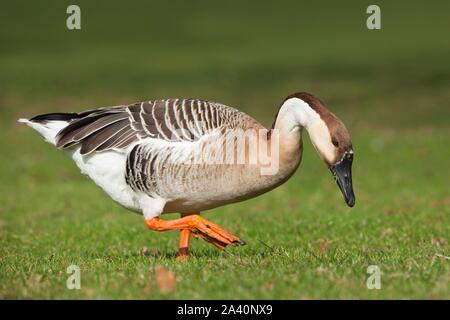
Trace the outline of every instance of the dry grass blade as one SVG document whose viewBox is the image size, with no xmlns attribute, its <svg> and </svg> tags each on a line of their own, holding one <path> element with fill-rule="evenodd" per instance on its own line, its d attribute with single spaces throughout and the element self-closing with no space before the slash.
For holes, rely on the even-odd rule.
<svg viewBox="0 0 450 320">
<path fill-rule="evenodd" d="M 324 256 L 329 246 L 329 242 L 328 239 L 324 239 L 321 244 L 319 250 L 320 254 L 323 256 Z"/>
</svg>

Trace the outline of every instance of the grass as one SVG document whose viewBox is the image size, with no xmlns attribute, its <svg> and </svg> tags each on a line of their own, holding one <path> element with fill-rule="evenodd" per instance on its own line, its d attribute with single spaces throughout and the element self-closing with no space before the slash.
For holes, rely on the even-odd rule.
<svg viewBox="0 0 450 320">
<path fill-rule="evenodd" d="M 450 232 L 449 159 L 450 44 L 448 38 L 448 2 L 429 4 L 408 2 L 408 11 L 402 3 L 382 2 L 382 31 L 368 31 L 365 27 L 365 3 L 302 3 L 298 1 L 279 3 L 228 2 L 220 5 L 204 1 L 189 3 L 112 2 L 106 12 L 103 4 L 79 0 L 82 11 L 82 31 L 70 32 L 64 26 L 66 1 L 49 2 L 45 5 L 15 2 L 6 4 L 0 14 L 0 41 L 5 44 L 0 52 L 0 202 L 0 298 L 78 298 L 170 299 L 174 298 L 289 299 L 319 298 L 412 299 L 450 299 Z M 269 125 L 280 101 L 288 94 L 302 89 L 322 98 L 350 129 L 355 147 L 354 180 L 357 205 L 348 210 L 332 178 L 305 137 L 304 159 L 297 173 L 283 186 L 255 199 L 203 213 L 206 217 L 248 241 L 248 246 L 230 249 L 228 255 L 203 242 L 193 241 L 190 260 L 181 263 L 174 260 L 178 239 L 177 233 L 156 233 L 146 230 L 141 216 L 129 213 L 112 202 L 64 156 L 42 141 L 35 132 L 14 122 L 17 118 L 52 111 L 70 111 L 164 97 L 203 97 L 236 106 Z M 73 263 L 81 268 L 81 290 L 66 289 L 66 268 Z M 176 288 L 164 293 L 154 267 L 160 266 L 175 274 Z M 382 290 L 366 289 L 367 266 L 380 266 Z"/>
</svg>

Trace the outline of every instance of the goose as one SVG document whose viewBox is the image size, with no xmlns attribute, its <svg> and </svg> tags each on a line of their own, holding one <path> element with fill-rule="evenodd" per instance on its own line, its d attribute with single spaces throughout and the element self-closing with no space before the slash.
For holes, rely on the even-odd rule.
<svg viewBox="0 0 450 320">
<path fill-rule="evenodd" d="M 216 224 L 201 217 L 200 212 L 255 197 L 280 186 L 292 176 L 300 164 L 302 156 L 302 131 L 306 130 L 315 149 L 334 177 L 348 206 L 353 207 L 355 203 L 351 172 L 354 153 L 350 136 L 345 126 L 317 97 L 305 92 L 297 92 L 286 97 L 279 108 L 271 128 L 267 129 L 257 121 L 245 113 L 223 104 L 199 99 L 170 99 L 149 101 L 127 105 L 94 109 L 78 113 L 49 113 L 18 121 L 26 124 L 37 131 L 47 141 L 71 157 L 83 174 L 87 175 L 116 202 L 130 210 L 143 215 L 145 224 L 150 230 L 159 231 L 180 230 L 180 239 L 177 258 L 187 258 L 191 236 L 202 239 L 225 251 L 227 246 L 245 245 L 245 241 L 226 231 Z M 179 213 L 181 218 L 170 220 L 161 219 L 161 215 L 166 213 Z"/>
</svg>

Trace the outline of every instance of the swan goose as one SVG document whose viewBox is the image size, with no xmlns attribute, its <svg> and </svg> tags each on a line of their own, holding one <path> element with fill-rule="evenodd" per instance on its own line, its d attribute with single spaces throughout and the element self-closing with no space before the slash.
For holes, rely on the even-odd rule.
<svg viewBox="0 0 450 320">
<path fill-rule="evenodd" d="M 191 236 L 204 239 L 223 251 L 228 246 L 242 245 L 246 243 L 199 215 L 200 211 L 251 198 L 273 189 L 288 180 L 300 164 L 302 153 L 302 128 L 306 130 L 315 148 L 334 176 L 348 206 L 352 207 L 355 203 L 351 171 L 353 152 L 350 136 L 343 123 L 325 107 L 319 99 L 305 92 L 299 92 L 288 96 L 280 106 L 271 129 L 266 129 L 258 122 L 243 112 L 222 104 L 196 99 L 171 99 L 143 102 L 130 105 L 96 109 L 78 113 L 52 113 L 19 120 L 39 132 L 45 140 L 65 152 L 72 158 L 83 173 L 87 175 L 115 201 L 124 207 L 144 215 L 145 224 L 149 229 L 159 231 L 180 230 L 179 259 L 187 256 Z M 162 213 L 181 213 L 181 218 L 168 221 L 159 218 Z"/>
</svg>

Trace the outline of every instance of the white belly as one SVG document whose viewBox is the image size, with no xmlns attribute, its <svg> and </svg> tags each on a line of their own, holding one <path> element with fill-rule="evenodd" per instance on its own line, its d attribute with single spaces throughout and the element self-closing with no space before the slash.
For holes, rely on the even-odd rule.
<svg viewBox="0 0 450 320">
<path fill-rule="evenodd" d="M 107 151 L 83 156 L 79 153 L 80 148 L 68 151 L 68 153 L 72 158 L 80 169 L 82 173 L 87 175 L 115 201 L 127 208 L 135 211 L 142 212 L 136 194 L 125 182 L 125 173 L 126 154 L 113 151 Z"/>
</svg>

